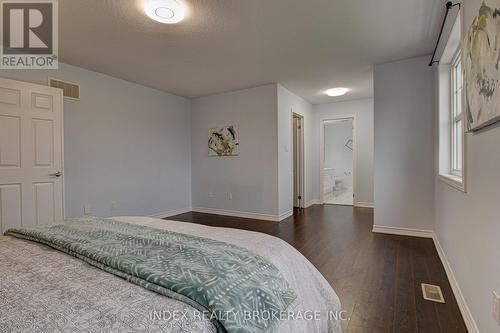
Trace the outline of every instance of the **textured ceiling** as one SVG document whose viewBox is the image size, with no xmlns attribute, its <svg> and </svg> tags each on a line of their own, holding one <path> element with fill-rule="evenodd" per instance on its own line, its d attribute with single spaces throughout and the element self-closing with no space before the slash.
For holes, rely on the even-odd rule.
<svg viewBox="0 0 500 333">
<path fill-rule="evenodd" d="M 142 9 L 143 0 L 59 0 L 60 32 L 60 59 L 64 62 L 186 97 L 196 97 L 277 82 L 315 104 L 373 96 L 372 67 L 376 64 L 431 53 L 436 39 L 445 3 L 439 0 L 185 0 L 190 12 L 184 21 L 175 25 L 160 24 L 148 18 Z M 344 97 L 329 97 L 323 94 L 324 89 L 343 85 L 352 91 Z"/>
</svg>

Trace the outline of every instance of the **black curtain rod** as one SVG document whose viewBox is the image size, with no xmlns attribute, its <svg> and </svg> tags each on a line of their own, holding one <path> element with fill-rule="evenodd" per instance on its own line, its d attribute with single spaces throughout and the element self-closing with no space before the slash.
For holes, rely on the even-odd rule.
<svg viewBox="0 0 500 333">
<path fill-rule="evenodd" d="M 455 3 L 455 5 L 452 1 L 448 1 L 446 4 L 446 10 L 443 21 L 441 27 L 436 45 L 434 49 L 432 57 L 430 62 L 427 66 L 431 66 L 435 63 L 436 63 L 440 62 L 438 60 L 434 60 L 435 56 L 443 31 L 449 11 L 454 7 L 457 6 L 461 7 L 461 3 Z"/>
</svg>

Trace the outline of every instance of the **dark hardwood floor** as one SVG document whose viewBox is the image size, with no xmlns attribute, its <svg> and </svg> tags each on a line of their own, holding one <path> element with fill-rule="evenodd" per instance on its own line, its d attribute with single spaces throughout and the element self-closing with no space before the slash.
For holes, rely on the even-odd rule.
<svg viewBox="0 0 500 333">
<path fill-rule="evenodd" d="M 454 333 L 467 332 L 466 328 L 437 252 L 431 239 L 377 234 L 371 232 L 373 224 L 373 209 L 340 206 L 317 205 L 306 209 L 295 211 L 293 216 L 280 223 L 198 213 L 188 213 L 175 216 L 168 219 L 214 226 L 229 227 L 262 232 L 281 238 L 293 246 L 312 262 L 330 283 L 340 298 L 344 310 L 348 311 L 350 320 L 343 322 L 343 331 L 351 333 L 386 332 L 433 332 Z M 442 304 L 423 300 L 420 282 L 441 285 L 446 303 Z"/>
</svg>

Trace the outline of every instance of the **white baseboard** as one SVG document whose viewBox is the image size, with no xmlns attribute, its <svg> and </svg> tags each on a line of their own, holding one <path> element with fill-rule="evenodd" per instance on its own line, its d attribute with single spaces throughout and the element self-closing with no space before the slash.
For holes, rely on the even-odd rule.
<svg viewBox="0 0 500 333">
<path fill-rule="evenodd" d="M 355 204 L 355 207 L 366 208 L 374 208 L 374 203 L 372 202 L 359 202 Z M 317 205 L 322 203 L 321 202 L 319 199 L 313 199 L 315 200 L 308 201 L 305 206 L 305 208 L 307 208 L 313 205 Z"/>
<path fill-rule="evenodd" d="M 389 234 L 409 236 L 418 237 L 429 238 L 433 238 L 435 233 L 431 230 L 404 228 L 386 226 L 374 225 L 372 231 L 372 232 L 377 233 Z"/>
<path fill-rule="evenodd" d="M 448 280 L 450 284 L 459 308 L 469 333 L 480 333 L 477 325 L 467 304 L 460 287 L 455 277 L 454 273 L 452 269 L 445 253 L 438 240 L 437 236 L 434 234 L 433 240 L 437 251 L 447 275 Z"/>
<path fill-rule="evenodd" d="M 277 221 L 281 221 L 293 215 L 294 212 L 293 209 L 289 211 L 279 215 L 279 220 Z"/>
<path fill-rule="evenodd" d="M 225 210 L 212 208 L 200 207 L 193 207 L 191 211 L 203 213 L 222 215 L 237 217 L 253 219 L 278 222 L 291 215 L 286 214 L 293 214 L 293 211 L 291 211 L 281 215 L 274 215 L 257 213 L 237 211 L 231 210 Z"/>
<path fill-rule="evenodd" d="M 355 206 L 355 207 L 366 208 L 374 208 L 374 203 L 372 202 L 357 202 Z"/>
<path fill-rule="evenodd" d="M 160 219 L 169 217 L 180 214 L 186 213 L 192 211 L 192 208 L 190 207 L 186 207 L 184 208 L 161 212 L 155 214 L 149 215 L 149 217 L 156 218 L 160 218 Z"/>
<path fill-rule="evenodd" d="M 313 205 L 321 204 L 320 200 L 319 199 L 315 199 L 313 200 L 312 200 L 306 203 L 305 208 L 307 208 Z"/>
</svg>

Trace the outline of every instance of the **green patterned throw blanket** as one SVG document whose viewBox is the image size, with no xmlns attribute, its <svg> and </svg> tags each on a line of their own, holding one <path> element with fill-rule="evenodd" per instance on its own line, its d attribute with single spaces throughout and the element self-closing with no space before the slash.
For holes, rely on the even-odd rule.
<svg viewBox="0 0 500 333">
<path fill-rule="evenodd" d="M 70 219 L 61 224 L 46 226 L 8 229 L 5 234 L 16 237 L 42 243 L 83 260 L 90 264 L 155 292 L 184 302 L 205 314 L 210 313 L 209 318 L 219 332 L 242 333 L 268 332 L 277 326 L 279 313 L 285 312 L 297 297 L 277 268 L 264 258 L 238 246 L 216 240 L 105 219 L 97 218 Z"/>
</svg>

